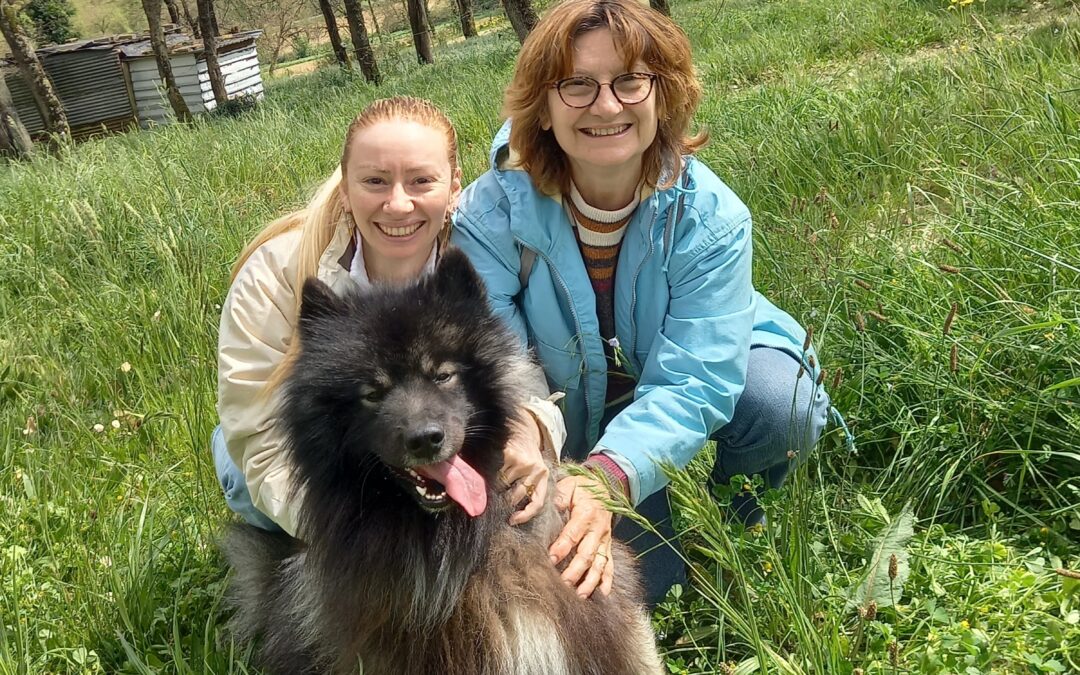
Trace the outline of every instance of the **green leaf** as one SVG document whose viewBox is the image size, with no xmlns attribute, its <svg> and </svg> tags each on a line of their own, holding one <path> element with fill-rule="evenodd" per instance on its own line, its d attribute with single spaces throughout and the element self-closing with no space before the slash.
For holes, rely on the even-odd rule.
<svg viewBox="0 0 1080 675">
<path fill-rule="evenodd" d="M 910 573 L 910 569 L 906 545 L 914 534 L 914 518 L 910 503 L 904 507 L 899 516 L 891 521 L 875 542 L 867 567 L 859 584 L 848 591 L 847 609 L 866 606 L 872 599 L 879 607 L 890 607 L 902 597 L 903 586 Z M 890 565 L 894 555 L 896 560 L 895 577 L 890 580 Z"/>
</svg>

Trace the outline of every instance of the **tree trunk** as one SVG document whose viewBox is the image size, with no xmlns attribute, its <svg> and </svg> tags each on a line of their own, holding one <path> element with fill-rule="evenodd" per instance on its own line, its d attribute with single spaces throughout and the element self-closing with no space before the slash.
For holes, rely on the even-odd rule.
<svg viewBox="0 0 1080 675">
<path fill-rule="evenodd" d="M 220 30 L 216 14 L 216 10 L 212 1 L 209 5 L 208 13 L 210 21 L 210 25 L 212 28 L 212 32 L 215 37 L 220 35 Z M 196 0 L 198 8 L 199 0 Z"/>
<path fill-rule="evenodd" d="M 18 21 L 15 8 L 4 0 L 0 0 L 0 29 L 9 47 L 17 67 L 32 94 L 46 131 L 57 135 L 62 139 L 70 138 L 70 129 L 64 108 L 55 91 L 29 40 Z"/>
<path fill-rule="evenodd" d="M 435 26 L 433 22 L 432 14 L 428 0 L 422 0 L 422 2 L 424 9 L 426 24 L 433 40 L 435 36 Z"/>
<path fill-rule="evenodd" d="M 427 15 L 424 0 L 407 0 L 408 15 L 410 26 L 413 36 L 413 41 L 419 63 L 424 64 L 430 64 L 434 63 L 432 48 L 431 35 L 428 29 Z"/>
<path fill-rule="evenodd" d="M 344 0 L 344 5 L 356 57 L 364 76 L 367 81 L 377 84 L 381 81 L 381 77 L 364 22 L 359 0 Z"/>
<path fill-rule="evenodd" d="M 659 11 L 665 15 L 670 17 L 670 6 L 668 0 L 650 0 L 649 5 L 655 10 Z"/>
<path fill-rule="evenodd" d="M 148 21 L 151 45 L 156 59 L 159 75 L 165 87 L 167 97 L 179 121 L 187 122 L 193 118 L 177 86 L 172 70 L 161 22 L 161 0 L 140 0 Z"/>
<path fill-rule="evenodd" d="M 201 39 L 201 33 L 197 19 L 198 18 L 192 16 L 187 0 L 178 0 L 186 23 L 191 31 L 193 36 L 197 39 Z"/>
<path fill-rule="evenodd" d="M 229 100 L 217 56 L 216 38 L 209 19 L 213 14 L 213 0 L 197 0 L 197 7 L 204 48 L 204 56 L 207 67 L 207 71 L 214 97 L 217 106 L 222 106 Z"/>
<path fill-rule="evenodd" d="M 467 39 L 477 36 L 477 31 L 473 15 L 472 0 L 456 0 L 457 7 L 463 35 Z"/>
<path fill-rule="evenodd" d="M 170 22 L 177 26 L 181 26 L 180 15 L 177 7 L 176 0 L 164 0 L 165 5 L 170 18 Z"/>
<path fill-rule="evenodd" d="M 7 86 L 5 78 L 0 74 L 0 156 L 9 156 L 21 159 L 31 154 L 33 147 L 30 136 L 19 118 L 12 101 Z"/>
<path fill-rule="evenodd" d="M 319 0 L 319 3 L 327 29 L 329 39 L 337 61 L 342 68 L 349 69 L 351 66 L 347 52 L 341 40 L 340 34 L 332 6 L 329 0 Z"/>
<path fill-rule="evenodd" d="M 538 17 L 531 3 L 531 0 L 502 0 L 503 5 L 507 16 L 520 42 L 523 43 L 529 33 L 538 21 Z"/>
</svg>

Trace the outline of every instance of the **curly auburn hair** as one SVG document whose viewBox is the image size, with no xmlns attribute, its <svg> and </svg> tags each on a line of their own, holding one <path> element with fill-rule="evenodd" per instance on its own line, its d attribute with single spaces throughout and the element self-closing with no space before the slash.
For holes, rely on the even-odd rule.
<svg viewBox="0 0 1080 675">
<path fill-rule="evenodd" d="M 674 184 L 681 172 L 683 155 L 690 154 L 704 146 L 708 139 L 707 132 L 690 133 L 689 126 L 701 98 L 702 88 L 693 67 L 689 40 L 681 28 L 670 19 L 639 0 L 564 0 L 550 10 L 528 36 L 517 59 L 514 74 L 504 96 L 503 115 L 511 120 L 510 145 L 517 154 L 520 167 L 528 172 L 539 189 L 547 194 L 568 193 L 570 184 L 570 164 L 551 130 L 544 130 L 542 126 L 548 119 L 548 91 L 555 82 L 572 74 L 574 41 L 589 31 L 607 28 L 610 32 L 628 71 L 640 60 L 657 76 L 655 87 L 658 122 L 656 138 L 643 157 L 643 178 L 650 187 L 666 188 Z"/>
</svg>

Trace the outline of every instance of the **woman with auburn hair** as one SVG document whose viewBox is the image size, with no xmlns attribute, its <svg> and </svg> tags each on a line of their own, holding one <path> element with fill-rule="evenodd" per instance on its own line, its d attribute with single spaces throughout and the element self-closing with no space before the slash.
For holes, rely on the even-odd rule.
<svg viewBox="0 0 1080 675">
<path fill-rule="evenodd" d="M 711 480 L 725 485 L 737 474 L 761 474 L 766 485 L 780 487 L 792 466 L 805 458 L 825 428 L 830 407 L 801 325 L 754 290 L 751 275 L 751 218 L 747 207 L 712 171 L 692 155 L 707 141 L 705 133 L 693 134 L 689 126 L 701 96 L 687 37 L 675 23 L 637 0 L 565 0 L 550 10 L 525 41 L 503 103 L 507 120 L 491 146 L 490 169 L 464 191 L 455 219 L 454 242 L 465 250 L 486 281 L 492 306 L 536 352 L 552 390 L 564 391 L 565 455 L 595 468 L 594 477 L 572 476 L 559 481 L 556 499 L 569 513 L 568 523 L 549 551 L 555 563 L 570 558 L 562 577 L 583 596 L 610 590 L 615 569 L 607 552 L 612 535 L 627 540 L 640 553 L 650 603 L 661 601 L 670 586 L 686 577 L 680 552 L 665 542 L 674 542 L 662 463 L 685 467 L 710 438 L 717 442 Z M 656 527 L 662 539 L 626 519 L 614 527 L 598 491 L 608 483 Z M 761 522 L 762 514 L 753 493 L 737 497 L 731 509 L 747 524 Z"/>
<path fill-rule="evenodd" d="M 450 218 L 461 191 L 456 132 L 447 117 L 431 103 L 414 97 L 397 97 L 373 101 L 351 122 L 345 137 L 340 162 L 306 207 L 272 222 L 245 247 L 235 265 L 220 321 L 219 350 L 218 409 L 221 422 L 211 438 L 215 467 L 230 508 L 252 524 L 295 534 L 303 496 L 291 491 L 290 472 L 277 422 L 278 388 L 298 354 L 297 319 L 304 280 L 316 277 L 336 292 L 381 283 L 406 283 L 432 270 L 448 239 Z M 513 517 L 524 521 L 540 510 L 549 472 L 539 453 L 544 444 L 557 451 L 564 435 L 561 414 L 552 402 L 534 396 L 525 407 L 507 448 L 502 473 L 508 484 L 518 483 L 510 498 L 522 503 L 528 485 L 535 486 L 534 501 Z"/>
</svg>

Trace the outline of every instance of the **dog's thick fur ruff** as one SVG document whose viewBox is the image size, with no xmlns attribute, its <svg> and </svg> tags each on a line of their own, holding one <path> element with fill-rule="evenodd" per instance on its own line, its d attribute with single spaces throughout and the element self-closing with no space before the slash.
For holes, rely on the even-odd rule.
<svg viewBox="0 0 1080 675">
<path fill-rule="evenodd" d="M 511 511 L 498 475 L 511 421 L 528 390 L 533 367 L 511 334 L 489 311 L 482 283 L 462 253 L 451 248 L 444 255 L 435 273 L 408 287 L 336 296 L 317 280 L 305 283 L 300 321 L 300 357 L 284 386 L 281 421 L 298 490 L 304 493 L 298 539 L 245 525 L 232 526 L 222 546 L 234 571 L 229 594 L 236 611 L 231 625 L 240 641 L 257 641 L 258 664 L 273 673 L 350 673 L 362 670 L 367 675 L 414 673 L 422 675 L 631 675 L 662 672 L 629 549 L 616 542 L 612 547 L 616 571 L 613 593 L 580 600 L 548 559 L 547 548 L 564 523 L 552 504 L 553 481 L 544 512 L 522 527 L 507 524 Z M 429 461 L 442 461 L 456 453 L 483 478 L 487 496 L 483 512 L 474 518 L 444 493 L 436 505 L 401 472 Z M 435 495 L 441 485 L 415 478 Z"/>
</svg>

